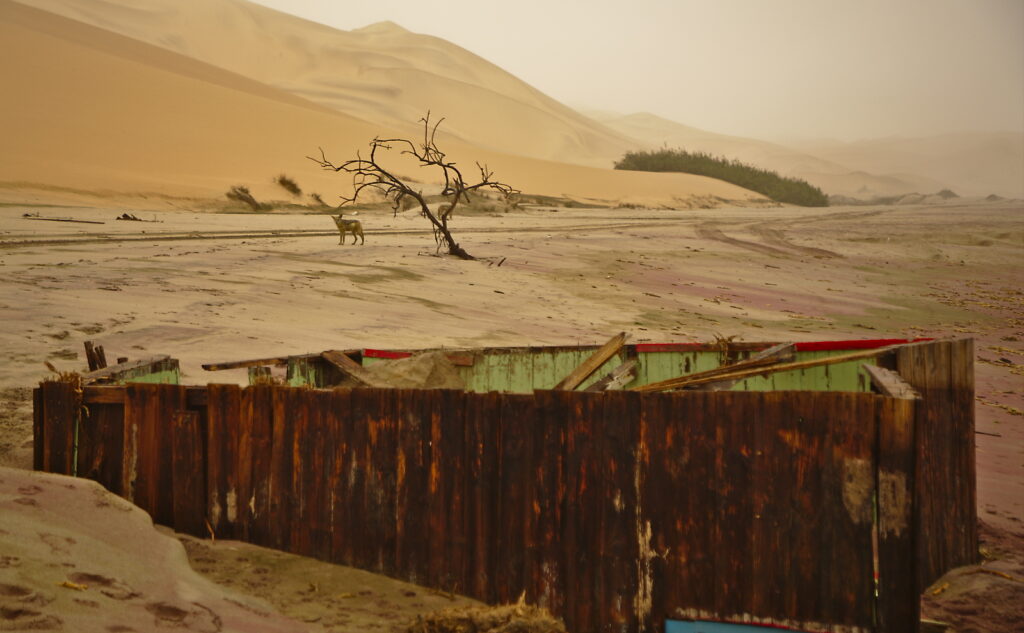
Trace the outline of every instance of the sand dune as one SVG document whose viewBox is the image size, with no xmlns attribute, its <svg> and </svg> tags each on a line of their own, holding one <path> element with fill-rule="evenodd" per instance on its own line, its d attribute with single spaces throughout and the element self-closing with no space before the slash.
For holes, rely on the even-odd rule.
<svg viewBox="0 0 1024 633">
<path fill-rule="evenodd" d="M 330 201 L 351 191 L 348 179 L 324 172 L 305 158 L 322 145 L 334 159 L 350 158 L 376 135 L 397 133 L 377 124 L 373 125 L 239 75 L 103 30 L 6 0 L 0 3 L 0 69 L 5 79 L 5 92 L 18 98 L 0 101 L 0 132 L 5 140 L 0 150 L 1 197 L 18 200 L 14 192 L 32 189 L 35 195 L 53 200 L 55 187 L 101 192 L 136 192 L 135 205 L 166 204 L 159 196 L 218 198 L 233 184 L 249 185 L 258 198 L 289 198 L 271 182 L 282 171 L 297 179 L 307 191 L 317 191 Z M 504 180 L 529 193 L 600 198 L 611 201 L 639 198 L 670 202 L 704 195 L 737 200 L 757 198 L 748 191 L 718 181 L 687 175 L 632 174 L 525 159 L 448 141 L 445 145 L 453 158 L 471 166 L 474 159 L 490 164 Z M 402 174 L 416 174 L 411 166 L 400 164 Z"/>
<path fill-rule="evenodd" d="M 531 157 L 604 167 L 639 144 L 575 112 L 486 60 L 440 38 L 412 33 L 393 23 L 382 23 L 350 31 L 341 31 L 240 0 L 104 0 L 18 0 L 28 4 L 170 50 L 256 80 L 352 116 L 398 129 L 409 128 L 429 109 L 448 117 L 447 134 L 484 148 Z"/>
<path fill-rule="evenodd" d="M 690 151 L 699 151 L 723 156 L 775 171 L 783 175 L 803 179 L 830 194 L 869 198 L 875 196 L 885 196 L 918 191 L 933 192 L 943 188 L 942 181 L 915 175 L 912 165 L 902 163 L 896 171 L 905 171 L 909 174 L 893 174 L 882 162 L 870 167 L 853 168 L 838 155 L 835 161 L 822 159 L 818 153 L 801 151 L 778 144 L 760 140 L 714 133 L 688 126 L 647 113 L 626 115 L 593 112 L 592 116 L 609 127 L 654 147 L 681 147 Z"/>
<path fill-rule="evenodd" d="M 1005 197 L 1024 198 L 1024 133 L 969 133 L 949 134 L 918 138 L 890 138 L 848 143 L 822 141 L 803 145 L 806 150 L 858 169 L 895 173 L 911 171 L 942 182 L 962 195 L 986 195 L 994 193 Z"/>
</svg>

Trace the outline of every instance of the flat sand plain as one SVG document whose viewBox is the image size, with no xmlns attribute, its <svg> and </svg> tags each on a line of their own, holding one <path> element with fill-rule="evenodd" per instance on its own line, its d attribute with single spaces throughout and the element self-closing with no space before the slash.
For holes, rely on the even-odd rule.
<svg viewBox="0 0 1024 633">
<path fill-rule="evenodd" d="M 200 364 L 353 347 L 405 348 L 597 343 L 622 330 L 635 342 L 711 341 L 717 334 L 750 342 L 908 337 L 974 337 L 976 354 L 979 517 L 993 527 L 1018 536 L 1024 533 L 1024 243 L 1024 204 L 1003 202 L 919 207 L 886 207 L 672 210 L 532 208 L 505 213 L 456 217 L 452 225 L 457 239 L 479 262 L 438 256 L 426 221 L 412 213 L 361 212 L 366 245 L 340 245 L 331 220 L 323 215 L 137 212 L 146 222 L 115 221 L 124 208 L 0 207 L 0 379 L 0 465 L 30 467 L 31 440 L 30 388 L 47 375 L 46 359 L 64 371 L 84 369 L 83 341 L 104 345 L 108 358 L 168 354 L 181 360 L 185 383 L 245 382 L 243 371 L 205 372 Z M 99 224 L 50 222 L 23 217 L 25 213 L 103 222 Z"/>
</svg>

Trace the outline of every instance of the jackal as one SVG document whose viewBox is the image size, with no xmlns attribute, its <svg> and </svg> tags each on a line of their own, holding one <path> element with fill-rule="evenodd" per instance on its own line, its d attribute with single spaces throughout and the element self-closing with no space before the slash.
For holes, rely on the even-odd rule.
<svg viewBox="0 0 1024 633">
<path fill-rule="evenodd" d="M 332 217 L 340 233 L 340 239 L 339 244 L 344 244 L 345 236 L 347 232 L 351 232 L 353 236 L 353 245 L 355 245 L 357 237 L 361 240 L 360 244 L 365 244 L 365 239 L 362 226 L 360 220 L 353 220 L 343 219 L 343 214 Z"/>
</svg>

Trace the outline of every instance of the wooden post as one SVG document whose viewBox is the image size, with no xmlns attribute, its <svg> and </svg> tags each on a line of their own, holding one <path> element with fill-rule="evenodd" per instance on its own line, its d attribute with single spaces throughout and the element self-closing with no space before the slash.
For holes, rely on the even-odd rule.
<svg viewBox="0 0 1024 633">
<path fill-rule="evenodd" d="M 42 471 L 68 475 L 75 475 L 74 460 L 76 422 L 79 403 L 72 384 L 62 382 L 49 381 L 41 383 L 42 417 L 42 434 L 44 441 L 42 456 Z"/>
</svg>

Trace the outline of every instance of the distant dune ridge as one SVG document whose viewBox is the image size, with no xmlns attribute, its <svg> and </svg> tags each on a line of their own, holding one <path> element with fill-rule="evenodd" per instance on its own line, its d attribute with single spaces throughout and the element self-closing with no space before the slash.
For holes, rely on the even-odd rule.
<svg viewBox="0 0 1024 633">
<path fill-rule="evenodd" d="M 333 159 L 349 158 L 376 135 L 417 135 L 419 119 L 428 109 L 445 118 L 439 139 L 451 156 L 471 166 L 473 159 L 488 163 L 502 179 L 529 193 L 669 205 L 694 197 L 749 201 L 759 196 L 719 181 L 680 174 L 632 174 L 609 169 L 626 151 L 671 145 L 720 154 L 805 179 L 831 193 L 863 197 L 937 191 L 962 172 L 939 163 L 921 171 L 911 150 L 902 153 L 908 160 L 871 161 L 871 149 L 844 152 L 840 147 L 800 151 L 760 141 L 714 134 L 648 115 L 588 117 L 556 101 L 493 64 L 440 38 L 412 33 L 389 21 L 345 32 L 239 0 L 0 0 L 0 63 L 7 93 L 18 97 L 1 102 L 0 197 L 25 182 L 75 188 L 145 191 L 170 195 L 213 197 L 235 183 L 250 186 L 257 197 L 280 196 L 271 180 L 283 171 L 295 177 L 306 191 L 319 193 L 332 203 L 350 187 L 340 176 L 318 172 L 304 157 L 323 145 Z M 997 169 L 978 181 L 985 194 L 1018 195 Z"/>
</svg>

